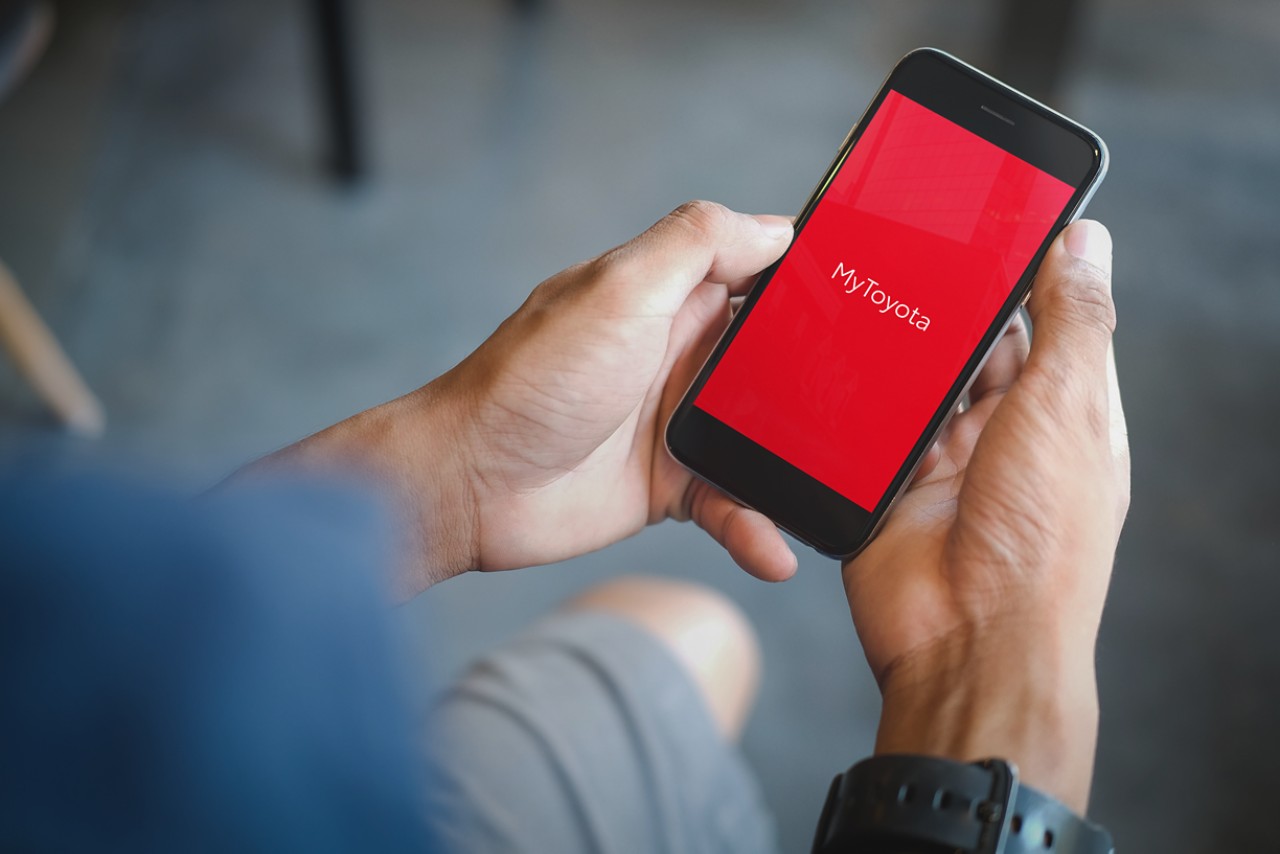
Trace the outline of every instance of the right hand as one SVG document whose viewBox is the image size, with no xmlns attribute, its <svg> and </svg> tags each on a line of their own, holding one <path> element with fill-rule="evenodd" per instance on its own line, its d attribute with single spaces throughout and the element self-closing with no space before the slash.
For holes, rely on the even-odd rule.
<svg viewBox="0 0 1280 854">
<path fill-rule="evenodd" d="M 632 241 L 547 279 L 476 351 L 449 372 L 408 395 L 355 416 L 273 456 L 267 464 L 344 465 L 374 479 L 404 512 L 410 545 L 399 584 L 402 595 L 414 595 L 429 584 L 467 570 L 502 570 L 556 562 L 600 549 L 666 518 L 692 519 L 716 539 L 739 565 L 759 578 L 778 582 L 794 573 L 797 560 L 773 523 L 688 473 L 668 455 L 662 428 L 730 320 L 730 298 L 745 295 L 759 273 L 784 253 L 794 232 L 790 220 L 777 216 L 748 216 L 705 201 L 684 204 Z"/>
<path fill-rule="evenodd" d="M 1070 225 L 1053 244 L 1039 272 L 1029 304 L 1035 335 L 1030 345 L 1025 327 L 1016 318 L 971 390 L 971 408 L 955 417 L 874 542 L 843 571 L 854 622 L 885 699 L 876 752 L 925 753 L 969 761 L 995 755 L 1018 763 L 1024 780 L 1084 812 L 1091 777 L 1097 725 L 1094 647 L 1117 542 L 1129 502 L 1128 444 L 1111 343 L 1115 317 L 1110 288 L 1111 237 L 1097 222 Z"/>
</svg>

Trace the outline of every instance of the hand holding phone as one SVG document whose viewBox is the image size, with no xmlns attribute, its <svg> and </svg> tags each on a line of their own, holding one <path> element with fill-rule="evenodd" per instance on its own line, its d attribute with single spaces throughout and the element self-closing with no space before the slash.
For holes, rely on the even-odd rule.
<svg viewBox="0 0 1280 854">
<path fill-rule="evenodd" d="M 1118 539 L 1129 501 L 1128 442 L 1111 344 L 1114 319 L 1109 280 L 1111 242 L 1106 230 L 1095 222 L 1077 222 L 1050 247 L 1028 304 L 1035 332 L 1033 343 L 1018 321 L 1001 338 L 971 389 L 972 406 L 955 417 L 941 436 L 931 469 L 920 473 L 872 543 L 843 568 L 845 588 L 863 649 L 885 697 L 876 752 L 927 754 L 971 761 L 994 755 L 1015 761 L 1028 784 L 1052 794 L 1083 814 L 1087 801 L 1099 718 L 1093 651 Z"/>
<path fill-rule="evenodd" d="M 923 49 L 901 60 L 845 143 L 797 220 L 795 240 L 782 259 L 763 274 L 669 422 L 666 441 L 673 456 L 694 472 L 826 554 L 847 559 L 867 545 L 979 370 L 985 356 L 1026 297 L 1038 264 L 1054 235 L 1081 211 L 1106 170 L 1106 150 L 1100 139 L 1082 127 L 941 52 Z"/>
<path fill-rule="evenodd" d="M 690 202 L 676 209 L 636 238 L 549 278 L 476 350 L 449 372 L 410 394 L 354 416 L 260 462 L 254 469 L 284 465 L 358 470 L 403 511 L 408 550 L 398 584 L 402 595 L 411 596 L 434 582 L 468 570 L 504 570 L 555 562 L 598 550 L 667 518 L 693 521 L 708 531 L 747 572 L 773 582 L 792 575 L 797 559 L 772 522 L 691 475 L 666 454 L 662 433 L 671 411 L 729 321 L 731 297 L 741 296 L 763 269 L 776 260 L 791 240 L 791 222 L 782 216 L 748 216 L 709 202 Z"/>
</svg>

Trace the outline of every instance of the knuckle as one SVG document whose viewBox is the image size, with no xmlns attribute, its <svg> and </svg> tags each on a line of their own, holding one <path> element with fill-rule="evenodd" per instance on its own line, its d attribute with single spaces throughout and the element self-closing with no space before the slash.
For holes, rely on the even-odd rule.
<svg viewBox="0 0 1280 854">
<path fill-rule="evenodd" d="M 631 254 L 628 243 L 608 250 L 583 264 L 583 270 L 584 278 L 588 280 L 596 280 L 611 275 L 619 268 L 625 265 L 627 258 Z"/>
<path fill-rule="evenodd" d="M 700 236 L 707 237 L 718 231 L 726 222 L 729 216 L 728 209 L 717 203 L 704 200 L 692 200 L 682 204 L 670 214 L 670 218 Z"/>
<path fill-rule="evenodd" d="M 585 280 L 597 290 L 608 290 L 615 287 L 626 288 L 632 282 L 642 278 L 643 256 L 630 244 L 625 244 L 608 251 L 586 263 L 584 273 Z"/>
<path fill-rule="evenodd" d="M 535 287 L 526 301 L 526 306 L 532 309 L 542 309 L 560 302 L 577 291 L 584 280 L 589 280 L 594 274 L 592 266 L 595 261 L 578 263 L 543 281 Z"/>
<path fill-rule="evenodd" d="M 679 521 L 687 521 L 692 520 L 714 536 L 716 532 L 712 531 L 705 512 L 707 498 L 710 494 L 708 488 L 700 481 L 695 479 L 690 481 L 681 499 L 679 515 L 675 518 Z"/>
<path fill-rule="evenodd" d="M 1116 310 L 1107 276 L 1104 272 L 1082 261 L 1060 287 L 1062 311 L 1075 321 L 1103 331 L 1109 335 L 1115 332 L 1117 322 Z"/>
</svg>

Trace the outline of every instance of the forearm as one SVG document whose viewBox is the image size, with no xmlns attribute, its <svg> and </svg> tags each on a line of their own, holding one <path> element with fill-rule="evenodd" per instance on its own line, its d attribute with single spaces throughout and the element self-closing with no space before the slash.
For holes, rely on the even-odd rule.
<svg viewBox="0 0 1280 854">
<path fill-rule="evenodd" d="M 397 569 L 397 597 L 407 599 L 435 583 L 474 568 L 476 521 L 475 502 L 469 491 L 465 456 L 457 452 L 460 428 L 445 393 L 445 377 L 408 395 L 363 412 L 246 466 L 235 478 L 271 472 L 298 471 L 359 479 L 377 489 L 394 509 L 404 535 L 400 550 L 401 564 Z"/>
</svg>

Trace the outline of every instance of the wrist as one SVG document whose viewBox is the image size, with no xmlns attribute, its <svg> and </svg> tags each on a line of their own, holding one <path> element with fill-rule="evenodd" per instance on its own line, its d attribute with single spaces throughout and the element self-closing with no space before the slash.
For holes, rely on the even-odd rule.
<svg viewBox="0 0 1280 854">
<path fill-rule="evenodd" d="M 390 504 L 399 521 L 397 529 L 404 532 L 396 575 L 397 598 L 408 599 L 435 583 L 476 567 L 477 512 L 469 472 L 469 454 L 463 449 L 460 411 L 447 386 L 447 375 L 419 390 L 351 417 L 253 464 L 253 470 L 291 468 L 349 477 L 371 484 Z"/>
<path fill-rule="evenodd" d="M 969 762 L 995 755 L 1017 765 L 1024 781 L 1084 814 L 1092 775 L 1098 724 L 1098 704 L 1091 642 L 1078 643 L 1028 626 L 1021 632 L 969 632 L 950 637 L 895 664 L 882 679 L 884 702 L 875 753 L 910 753 L 936 756 Z"/>
</svg>

